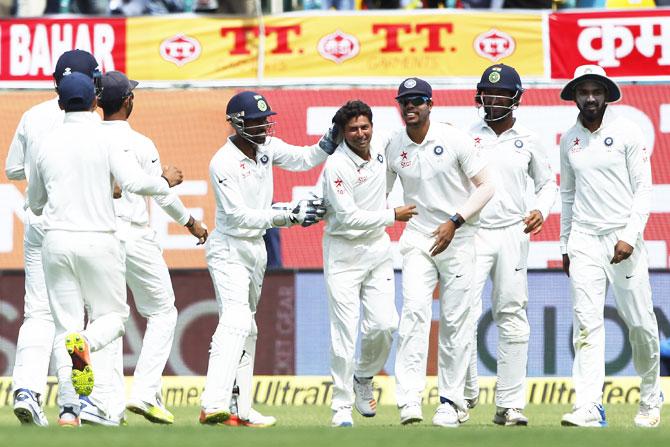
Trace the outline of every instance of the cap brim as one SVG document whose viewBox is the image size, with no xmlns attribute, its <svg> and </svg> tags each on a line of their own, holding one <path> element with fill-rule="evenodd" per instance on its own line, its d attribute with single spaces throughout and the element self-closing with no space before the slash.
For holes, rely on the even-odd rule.
<svg viewBox="0 0 670 447">
<path fill-rule="evenodd" d="M 408 90 L 395 97 L 396 100 L 403 97 L 412 96 L 425 96 L 430 98 L 432 97 L 431 95 L 427 95 L 426 92 L 417 90 Z"/>
<path fill-rule="evenodd" d="M 277 113 L 273 111 L 267 111 L 263 112 L 257 112 L 259 113 L 245 115 L 243 118 L 246 120 L 247 119 L 256 119 L 274 115 L 278 114 Z"/>
<path fill-rule="evenodd" d="M 131 91 L 133 90 L 138 86 L 139 82 L 134 80 L 130 80 L 129 78 L 129 82 L 131 87 Z"/>
<path fill-rule="evenodd" d="M 591 74 L 586 74 L 572 80 L 565 85 L 561 92 L 560 97 L 563 100 L 570 101 L 574 101 L 575 97 L 574 96 L 576 86 L 580 83 L 589 80 L 595 81 L 605 85 L 607 92 L 606 103 L 613 103 L 619 101 L 622 96 L 619 86 L 609 78 L 600 75 L 589 73 Z"/>
</svg>

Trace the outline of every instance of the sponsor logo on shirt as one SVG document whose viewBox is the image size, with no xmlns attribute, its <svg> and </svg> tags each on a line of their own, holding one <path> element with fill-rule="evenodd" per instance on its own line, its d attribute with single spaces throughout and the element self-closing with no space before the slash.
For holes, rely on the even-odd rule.
<svg viewBox="0 0 670 447">
<path fill-rule="evenodd" d="M 480 137 L 476 137 L 474 138 L 474 142 L 475 148 L 477 148 L 478 149 L 482 147 L 481 140 L 481 138 Z"/>
<path fill-rule="evenodd" d="M 344 194 L 343 183 L 343 181 L 339 178 L 338 178 L 334 181 L 336 189 L 336 190 L 338 194 Z"/>
<path fill-rule="evenodd" d="M 400 155 L 401 157 L 400 166 L 403 168 L 408 167 L 411 165 L 411 161 L 409 159 L 408 161 L 408 156 L 407 152 L 403 151 Z"/>
<path fill-rule="evenodd" d="M 572 143 L 573 143 L 572 147 L 570 150 L 571 153 L 575 153 L 580 151 L 584 148 L 580 145 L 580 140 L 577 136 L 573 141 Z"/>
</svg>

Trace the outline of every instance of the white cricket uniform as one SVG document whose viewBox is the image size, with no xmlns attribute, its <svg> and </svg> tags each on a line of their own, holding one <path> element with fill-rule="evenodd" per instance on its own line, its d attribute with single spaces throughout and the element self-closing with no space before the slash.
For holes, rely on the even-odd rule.
<svg viewBox="0 0 670 447">
<path fill-rule="evenodd" d="M 395 305 L 394 275 L 390 239 L 384 228 L 395 223 L 395 210 L 386 208 L 386 171 L 385 142 L 372 138 L 370 150 L 370 160 L 363 160 L 343 142 L 325 164 L 322 185 L 327 208 L 325 231 L 323 241 L 324 271 L 329 301 L 331 344 L 331 372 L 333 379 L 332 410 L 346 406 L 350 407 L 354 404 L 353 377 L 372 377 L 381 370 L 388 356 L 398 321 Z M 360 324 L 362 334 L 360 358 L 355 362 L 356 341 Z M 364 314 L 360 320 L 361 304 Z"/>
<path fill-rule="evenodd" d="M 547 218 L 557 194 L 557 185 L 547 155 L 536 134 L 518 123 L 498 136 L 483 119 L 471 126 L 470 133 L 483 156 L 487 159 L 495 184 L 495 195 L 480 212 L 480 227 L 475 237 L 476 270 L 473 288 L 472 315 L 474 331 L 472 358 L 466 386 L 466 398 L 473 398 L 478 395 L 477 376 L 477 324 L 482 308 L 482 291 L 489 275 L 492 281 L 492 313 L 498 329 L 496 405 L 500 407 L 521 409 L 525 407 L 525 381 L 530 330 L 526 313 L 528 299 L 527 280 L 527 259 L 530 235 L 525 233 L 523 220 L 528 214 L 526 207 L 526 193 L 528 177 L 534 181 L 536 195 L 534 208 Z"/>
<path fill-rule="evenodd" d="M 145 176 L 126 153 L 114 147 L 109 140 L 100 138 L 101 132 L 99 117 L 93 112 L 66 113 L 63 125 L 44 136 L 31 169 L 31 184 L 29 190 L 29 206 L 36 215 L 43 215 L 44 238 L 42 252 L 46 286 L 49 294 L 49 302 L 56 327 L 55 355 L 63 359 L 57 363 L 66 365 L 63 369 L 71 370 L 71 363 L 63 342 L 65 335 L 70 332 L 82 332 L 94 353 L 124 334 L 124 324 L 128 316 L 124 276 L 125 269 L 121 245 L 115 234 L 116 225 L 112 200 L 112 175 L 125 189 L 144 194 L 166 194 L 170 191 L 164 179 Z M 79 407 L 78 398 L 69 377 L 59 384 L 64 390 L 63 398 L 74 407 Z M 84 331 L 84 308 L 90 322 Z"/>
<path fill-rule="evenodd" d="M 400 239 L 400 251 L 403 256 L 403 306 L 400 317 L 398 350 L 395 365 L 398 407 L 421 402 L 421 394 L 424 390 L 429 336 L 432 318 L 433 291 L 440 281 L 440 324 L 438 354 L 438 388 L 440 397 L 451 401 L 460 408 L 465 408 L 464 395 L 465 378 L 470 356 L 472 322 L 470 318 L 470 290 L 474 277 L 475 260 L 474 237 L 478 224 L 478 214 L 471 216 L 455 233 L 454 238 L 446 250 L 434 257 L 429 254 L 435 239 L 432 233 L 458 211 L 475 189 L 470 180 L 485 167 L 485 160 L 479 156 L 469 135 L 448 124 L 431 122 L 427 135 L 420 144 L 414 143 L 403 128 L 393 135 L 386 151 L 388 160 L 387 191 L 392 189 L 396 176 L 400 176 L 406 204 L 415 204 L 418 214 L 409 221 Z"/>
<path fill-rule="evenodd" d="M 574 317 L 573 341 L 575 352 L 573 373 L 576 395 L 576 408 L 593 403 L 601 403 L 605 371 L 605 335 L 603 313 L 606 289 L 612 285 L 618 313 L 628 327 L 634 365 L 641 378 L 640 401 L 654 407 L 660 402 L 659 345 L 658 327 L 653 308 L 646 250 L 643 238 L 644 229 L 649 215 L 652 183 L 649 155 L 642 133 L 637 125 L 607 108 L 600 128 L 592 133 L 577 120 L 576 124 L 563 135 L 560 142 L 562 215 L 561 220 L 561 251 L 569 255 Z M 610 264 L 616 243 L 621 240 L 634 247 L 633 255 L 618 264 Z"/>
<path fill-rule="evenodd" d="M 44 277 L 41 252 L 42 242 L 44 235 L 41 223 L 42 219 L 32 213 L 28 207 L 28 198 L 26 193 L 24 232 L 24 257 L 25 279 L 24 320 L 18 334 L 12 386 L 14 390 L 27 388 L 43 395 L 45 389 L 54 340 L 54 327 Z M 34 106 L 23 114 L 9 148 L 5 166 L 5 173 L 10 180 L 29 180 L 34 155 L 43 136 L 63 122 L 64 112 L 59 108 L 58 99 L 54 98 Z M 56 364 L 56 371 L 60 369 Z"/>
<path fill-rule="evenodd" d="M 245 420 L 251 407 L 251 383 L 257 334 L 257 329 L 254 317 L 260 296 L 267 260 L 267 254 L 262 236 L 268 228 L 273 227 L 273 218 L 285 215 L 285 211 L 271 209 L 273 190 L 273 165 L 295 171 L 309 170 L 327 159 L 327 154 L 316 145 L 308 148 L 289 145 L 278 138 L 272 138 L 268 145 L 258 147 L 255 160 L 250 159 L 240 151 L 230 138 L 215 154 L 210 163 L 209 172 L 216 199 L 216 227 L 206 242 L 206 256 L 216 295 L 219 311 L 219 322 L 212 339 L 206 382 L 202 398 L 202 408 L 207 412 L 229 409 L 234 382 L 239 386 L 238 415 Z M 238 364 L 243 366 L 236 375 Z"/>
<path fill-rule="evenodd" d="M 174 304 L 175 298 L 168 268 L 162 255 L 162 250 L 156 238 L 156 233 L 149 225 L 148 197 L 124 191 L 119 199 L 114 200 L 118 238 L 122 241 L 125 254 L 125 273 L 126 281 L 133 294 L 134 301 L 140 315 L 147 319 L 147 325 L 142 344 L 142 349 L 136 363 L 131 398 L 153 404 L 161 391 L 161 377 L 171 351 L 177 319 L 177 310 Z M 96 378 L 97 387 L 89 398 L 102 410 L 107 412 L 113 420 L 119 419 L 125 410 L 122 339 L 120 338 L 92 355 L 92 363 L 116 364 L 113 369 L 117 374 L 109 385 Z M 104 135 L 120 149 L 128 149 L 146 175 L 159 177 L 163 174 L 158 151 L 151 139 L 133 130 L 127 121 L 116 120 L 101 122 Z M 159 195 L 152 197 L 162 209 L 180 225 L 185 225 L 191 216 L 177 195 L 171 191 L 166 195 Z M 106 361 L 103 356 L 110 356 Z"/>
</svg>

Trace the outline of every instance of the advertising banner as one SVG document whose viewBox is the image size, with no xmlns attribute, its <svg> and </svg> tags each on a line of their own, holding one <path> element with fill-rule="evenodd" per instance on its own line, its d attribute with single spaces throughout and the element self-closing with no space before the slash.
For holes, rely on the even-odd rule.
<svg viewBox="0 0 670 447">
<path fill-rule="evenodd" d="M 629 78 L 633 80 L 646 79 L 670 80 L 670 9 L 656 9 L 621 11 L 605 11 L 554 13 L 549 15 L 549 42 L 552 79 L 571 79 L 576 67 L 583 64 L 594 64 L 602 66 L 610 76 Z"/>
<path fill-rule="evenodd" d="M 87 19 L 74 18 L 58 19 L 37 18 L 35 19 L 8 19 L 0 20 L 0 81 L 50 81 L 58 58 L 63 52 L 75 49 L 85 50 L 93 54 L 99 62 L 102 71 L 118 70 L 126 72 L 126 19 L 107 19 L 103 18 Z"/>
<path fill-rule="evenodd" d="M 264 37 L 264 56 L 261 69 L 263 79 L 339 79 L 356 81 L 386 77 L 422 76 L 427 77 L 477 77 L 490 63 L 503 62 L 515 66 L 522 75 L 540 77 L 544 75 L 541 14 L 449 14 L 433 11 L 429 13 L 382 15 L 371 14 L 268 17 L 264 19 L 262 36 L 258 21 L 247 19 L 220 19 L 210 18 L 184 19 L 147 17 L 128 19 L 128 68 L 130 76 L 140 79 L 169 80 L 203 80 L 255 79 L 259 75 L 258 52 L 260 36 Z"/>
<path fill-rule="evenodd" d="M 173 346 L 164 374 L 169 375 L 204 375 L 207 371 L 210 342 L 218 323 L 218 307 L 208 270 L 178 270 L 171 273 L 178 316 Z M 256 318 L 259 331 L 256 353 L 255 370 L 258 374 L 281 375 L 295 374 L 295 300 L 294 275 L 290 273 L 274 273 L 266 276 Z M 24 272 L 0 272 L 0 376 L 10 376 L 13 366 L 19 329 L 23 321 Z M 126 332 L 124 336 L 124 366 L 126 375 L 132 375 L 142 346 L 142 339 L 146 325 L 146 319 L 139 315 L 129 292 L 130 317 L 126 324 Z"/>
</svg>

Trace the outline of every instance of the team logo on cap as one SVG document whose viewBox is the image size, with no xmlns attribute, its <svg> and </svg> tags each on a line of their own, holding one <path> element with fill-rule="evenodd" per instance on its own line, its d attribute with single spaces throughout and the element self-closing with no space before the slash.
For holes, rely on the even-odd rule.
<svg viewBox="0 0 670 447">
<path fill-rule="evenodd" d="M 263 99 L 259 99 L 257 102 L 257 106 L 258 108 L 261 112 L 265 112 L 268 108 L 267 104 Z"/>
<path fill-rule="evenodd" d="M 519 140 L 521 139 L 516 139 L 514 143 L 515 147 L 521 149 L 524 145 L 523 141 Z"/>
<path fill-rule="evenodd" d="M 260 159 L 261 163 L 265 164 L 269 161 L 269 157 L 267 155 L 263 155 Z"/>
<path fill-rule="evenodd" d="M 441 156 L 444 151 L 444 148 L 441 146 L 436 146 L 434 149 L 434 154 L 439 156 L 440 154 Z"/>
<path fill-rule="evenodd" d="M 604 144 L 608 147 L 612 146 L 613 142 L 613 138 L 609 137 L 608 137 L 604 139 Z"/>
<path fill-rule="evenodd" d="M 382 154 L 378 154 L 377 156 L 377 160 L 381 163 L 383 163 L 383 158 Z"/>
<path fill-rule="evenodd" d="M 494 84 L 500 81 L 501 77 L 500 73 L 497 72 L 497 71 L 493 71 L 489 74 L 488 78 L 489 82 L 494 83 Z"/>
<path fill-rule="evenodd" d="M 416 80 L 414 79 L 407 79 L 404 83 L 403 85 L 404 87 L 409 89 L 414 88 L 417 84 Z"/>
</svg>

